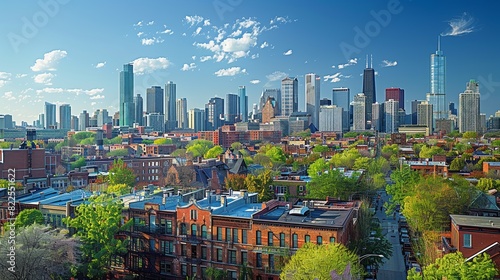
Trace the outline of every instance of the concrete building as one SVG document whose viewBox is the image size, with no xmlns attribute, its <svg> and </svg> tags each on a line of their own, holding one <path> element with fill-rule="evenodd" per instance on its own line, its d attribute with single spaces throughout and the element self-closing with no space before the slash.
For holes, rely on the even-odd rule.
<svg viewBox="0 0 500 280">
<path fill-rule="evenodd" d="M 479 84 L 474 80 L 470 80 L 467 84 L 465 92 L 459 94 L 459 116 L 458 114 L 459 121 L 458 125 L 460 134 L 468 131 L 480 133 L 482 128 L 480 121 L 480 101 Z"/>
<path fill-rule="evenodd" d="M 343 127 L 343 123 L 344 109 L 335 105 L 326 105 L 320 107 L 319 122 L 319 131 L 338 132 L 342 132 L 344 131 Z"/>
</svg>

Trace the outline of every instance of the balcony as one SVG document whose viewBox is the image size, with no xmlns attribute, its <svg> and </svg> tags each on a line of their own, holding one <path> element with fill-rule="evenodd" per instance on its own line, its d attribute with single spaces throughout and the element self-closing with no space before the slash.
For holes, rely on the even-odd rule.
<svg viewBox="0 0 500 280">
<path fill-rule="evenodd" d="M 200 244 L 204 241 L 203 240 L 201 237 L 188 235 L 180 235 L 180 241 L 183 242 L 194 244 Z"/>
</svg>

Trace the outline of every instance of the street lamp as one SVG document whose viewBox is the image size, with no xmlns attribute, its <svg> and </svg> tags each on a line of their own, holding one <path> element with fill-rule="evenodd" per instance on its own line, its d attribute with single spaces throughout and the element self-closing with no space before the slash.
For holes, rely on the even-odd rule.
<svg viewBox="0 0 500 280">
<path fill-rule="evenodd" d="M 359 257 L 358 262 L 359 263 L 364 259 L 370 257 L 378 257 L 383 258 L 386 256 L 379 254 L 366 254 L 364 255 Z"/>
</svg>

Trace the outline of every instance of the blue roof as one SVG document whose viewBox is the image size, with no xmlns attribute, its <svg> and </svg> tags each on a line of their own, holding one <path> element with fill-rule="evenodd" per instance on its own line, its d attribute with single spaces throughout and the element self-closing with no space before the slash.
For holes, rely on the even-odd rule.
<svg viewBox="0 0 500 280">
<path fill-rule="evenodd" d="M 90 197 L 91 193 L 87 191 L 83 190 L 75 190 L 69 193 L 65 193 L 46 199 L 40 201 L 40 204 L 46 205 L 59 206 L 65 206 L 67 202 L 71 202 L 81 200 Z"/>
<path fill-rule="evenodd" d="M 31 194 L 27 194 L 17 198 L 17 202 L 25 203 L 26 204 L 33 203 L 35 204 L 42 200 L 50 198 L 59 195 L 59 191 L 52 188 L 46 188 L 42 189 L 37 189 L 33 192 Z"/>
<path fill-rule="evenodd" d="M 187 203 L 183 202 L 181 196 L 177 195 L 171 196 L 166 198 L 165 204 L 163 204 L 163 196 L 162 192 L 157 194 L 149 197 L 143 197 L 136 195 L 139 200 L 134 202 L 130 202 L 129 208 L 134 209 L 144 209 L 145 204 L 148 203 L 159 204 L 159 210 L 168 211 L 175 211 L 178 205 L 183 206 L 187 205 Z"/>
</svg>

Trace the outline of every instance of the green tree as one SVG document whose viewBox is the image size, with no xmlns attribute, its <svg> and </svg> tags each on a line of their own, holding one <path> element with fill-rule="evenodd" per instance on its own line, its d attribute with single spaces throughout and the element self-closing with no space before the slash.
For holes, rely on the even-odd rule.
<svg viewBox="0 0 500 280">
<path fill-rule="evenodd" d="M 117 136 L 113 138 L 108 140 L 109 139 L 105 139 L 104 142 L 104 143 L 109 145 L 116 144 L 121 144 L 122 142 L 122 138 L 121 136 Z"/>
<path fill-rule="evenodd" d="M 286 160 L 286 156 L 284 152 L 281 147 L 274 146 L 268 150 L 265 154 L 271 159 L 273 163 L 284 163 Z"/>
<path fill-rule="evenodd" d="M 401 169 L 398 169 L 392 172 L 391 175 L 392 184 L 388 184 L 386 187 L 386 191 L 391 197 L 385 206 L 387 210 L 386 213 L 392 214 L 395 208 L 399 205 L 404 208 L 405 198 L 413 194 L 415 186 L 419 181 L 422 175 L 416 171 L 411 170 L 411 168 L 407 165 L 403 165 Z"/>
<path fill-rule="evenodd" d="M 40 225 L 44 223 L 44 219 L 43 215 L 41 211 L 37 209 L 25 209 L 20 212 L 16 218 L 15 223 L 16 230 L 17 229 L 23 227 L 29 226 L 33 224 L 40 224 Z"/>
<path fill-rule="evenodd" d="M 86 165 L 86 161 L 84 157 L 80 156 L 76 159 L 76 160 L 70 163 L 70 166 L 73 171 L 74 169 L 82 167 Z"/>
<path fill-rule="evenodd" d="M 118 149 L 108 152 L 107 155 L 109 157 L 124 157 L 129 155 L 129 151 L 128 148 L 124 148 L 126 149 Z"/>
<path fill-rule="evenodd" d="M 162 145 L 171 144 L 173 143 L 172 139 L 168 138 L 160 138 L 155 140 L 154 140 L 153 144 L 158 145 Z"/>
<path fill-rule="evenodd" d="M 78 142 L 82 141 L 83 139 L 92 138 L 94 137 L 95 133 L 93 132 L 82 131 L 74 134 L 74 139 Z"/>
<path fill-rule="evenodd" d="M 321 199 L 325 199 L 327 196 L 341 199 L 348 200 L 355 193 L 364 191 L 357 184 L 357 178 L 351 178 L 344 176 L 344 174 L 337 170 L 329 170 L 328 172 L 312 178 L 310 182 L 308 182 L 306 186 L 309 199 L 310 198 Z"/>
<path fill-rule="evenodd" d="M 231 149 L 235 150 L 233 151 L 238 151 L 242 149 L 243 149 L 243 145 L 239 142 L 233 142 L 231 145 Z"/>
<path fill-rule="evenodd" d="M 476 186 L 476 188 L 484 192 L 488 192 L 488 191 L 496 188 L 497 186 L 496 180 L 495 180 L 491 178 L 480 178 Z"/>
<path fill-rule="evenodd" d="M 154 143 L 154 140 L 148 139 L 143 139 L 142 142 L 142 144 L 149 145 Z"/>
<path fill-rule="evenodd" d="M 106 194 L 89 199 L 89 203 L 79 205 L 76 209 L 75 218 L 65 218 L 64 220 L 68 225 L 76 230 L 76 235 L 82 240 L 82 265 L 78 268 L 78 272 L 89 278 L 94 279 L 102 278 L 106 273 L 109 268 L 112 257 L 127 254 L 127 240 L 123 241 L 114 237 L 118 232 L 127 228 L 132 220 L 125 225 L 121 225 L 123 203 L 119 200 L 114 199 Z"/>
<path fill-rule="evenodd" d="M 208 276 L 210 280 L 229 280 L 230 278 L 227 272 L 227 271 L 213 267 L 208 267 L 206 270 L 206 276 Z"/>
<path fill-rule="evenodd" d="M 225 185 L 226 189 L 238 190 L 246 188 L 245 187 L 245 180 L 246 176 L 242 174 L 228 174 L 225 179 Z"/>
<path fill-rule="evenodd" d="M 225 151 L 223 149 L 221 146 L 217 145 L 215 146 L 214 146 L 205 152 L 204 157 L 205 159 L 216 158 Z"/>
<path fill-rule="evenodd" d="M 177 157 L 186 157 L 186 154 L 187 150 L 185 149 L 177 149 L 171 153 L 172 156 Z"/>
<path fill-rule="evenodd" d="M 271 190 L 270 187 L 273 183 L 272 175 L 270 170 L 265 170 L 256 176 L 251 174 L 247 175 L 244 182 L 245 188 L 250 192 L 254 192 L 258 194 L 259 201 L 263 202 L 268 201 L 274 198 L 274 194 Z"/>
<path fill-rule="evenodd" d="M 131 187 L 125 184 L 116 184 L 114 185 L 108 185 L 107 189 L 107 193 L 111 194 L 115 194 L 120 195 L 130 194 L 131 188 Z"/>
<path fill-rule="evenodd" d="M 95 143 L 95 139 L 94 137 L 91 137 L 83 139 L 78 143 L 81 145 L 91 145 Z"/>
<path fill-rule="evenodd" d="M 476 139 L 478 136 L 477 132 L 473 131 L 468 131 L 463 133 L 463 138 L 470 139 Z"/>
<path fill-rule="evenodd" d="M 214 146 L 214 144 L 210 141 L 201 139 L 197 139 L 192 141 L 191 141 L 186 145 L 186 149 L 188 153 L 191 153 L 194 158 L 203 156 L 208 150 Z"/>
<path fill-rule="evenodd" d="M 461 252 L 445 254 L 442 258 L 438 258 L 435 262 L 423 268 L 423 275 L 417 272 L 413 269 L 409 271 L 407 279 L 412 280 L 431 279 L 476 279 L 480 280 L 482 279 L 486 280 L 493 279 L 498 272 L 494 263 L 489 255 L 485 253 L 475 257 L 472 261 L 466 261 Z"/>
<path fill-rule="evenodd" d="M 130 187 L 134 187 L 135 183 L 135 179 L 136 177 L 133 170 L 126 165 L 123 161 L 124 160 L 118 159 L 120 160 L 115 160 L 109 171 L 108 180 L 109 184 L 112 185 L 124 184 Z"/>
<path fill-rule="evenodd" d="M 336 153 L 330 160 L 330 162 L 333 166 L 338 167 L 344 167 L 350 169 L 352 169 L 357 158 L 361 157 L 361 155 L 357 149 L 355 148 L 351 148 L 341 153 Z"/>
<path fill-rule="evenodd" d="M 355 160 L 353 167 L 354 170 L 358 170 L 362 169 L 367 171 L 370 165 L 373 160 L 371 158 L 365 157 L 360 157 Z"/>
<path fill-rule="evenodd" d="M 311 178 L 314 177 L 319 176 L 327 170 L 329 170 L 329 166 L 327 162 L 322 158 L 318 158 L 314 163 L 310 164 L 308 170 L 308 174 Z"/>
<path fill-rule="evenodd" d="M 253 161 L 255 164 L 259 164 L 266 168 L 272 168 L 273 164 L 273 163 L 270 158 L 267 155 L 259 153 L 255 155 L 254 154 Z"/>
<path fill-rule="evenodd" d="M 323 145 L 316 145 L 315 147 L 314 145 L 313 152 L 318 153 L 324 153 L 329 151 L 331 149 L 327 146 Z"/>
<path fill-rule="evenodd" d="M 450 170 L 453 171 L 459 171 L 463 169 L 465 165 L 465 160 L 461 157 L 455 157 L 452 161 L 450 165 Z"/>
<path fill-rule="evenodd" d="M 443 149 L 437 146 L 427 147 L 428 146 L 423 146 L 419 154 L 419 157 L 422 158 L 432 158 L 433 155 L 444 155 L 445 153 Z"/>
<path fill-rule="evenodd" d="M 388 160 L 389 160 L 391 156 L 395 155 L 397 156 L 399 152 L 399 145 L 397 144 L 393 144 L 391 145 L 384 145 L 381 150 L 381 152 L 382 156 Z"/>
<path fill-rule="evenodd" d="M 350 267 L 349 275 L 354 276 L 362 275 L 363 271 L 358 261 L 358 256 L 349 250 L 343 245 L 339 243 L 331 243 L 324 245 L 319 245 L 311 243 L 306 243 L 294 254 L 282 270 L 280 275 L 280 279 L 292 280 L 305 280 L 318 279 L 323 280 L 332 279 L 331 274 L 334 270 L 337 274 L 341 275 L 349 264 Z"/>
</svg>

